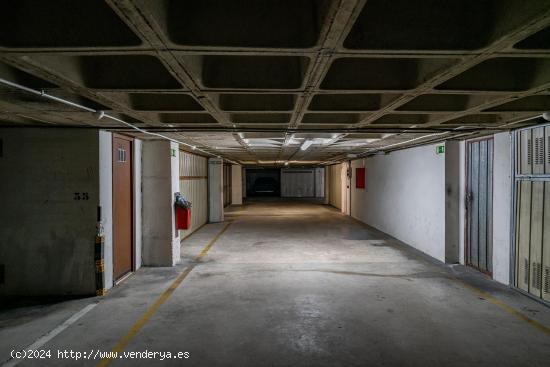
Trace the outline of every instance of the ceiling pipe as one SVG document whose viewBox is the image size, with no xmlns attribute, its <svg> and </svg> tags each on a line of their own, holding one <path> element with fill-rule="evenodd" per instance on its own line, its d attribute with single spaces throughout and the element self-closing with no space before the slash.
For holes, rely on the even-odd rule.
<svg viewBox="0 0 550 367">
<path fill-rule="evenodd" d="M 179 144 L 186 146 L 192 149 L 214 157 L 217 155 L 199 148 L 194 145 L 183 142 L 169 137 L 162 134 L 149 131 L 138 127 L 121 119 L 110 115 L 101 110 L 96 110 L 65 99 L 48 94 L 43 90 L 36 90 L 10 81 L 2 78 L 0 78 L 0 83 L 44 98 L 83 110 L 94 114 L 98 120 L 105 118 L 115 121 L 144 134 L 157 137 Z M 233 163 L 235 162 L 228 160 Z"/>
<path fill-rule="evenodd" d="M 460 135 L 468 135 L 478 131 L 507 130 L 509 126 L 541 117 L 547 121 L 550 117 L 550 111 L 545 113 L 516 121 L 493 128 L 487 127 L 476 128 L 471 127 L 444 129 L 416 129 L 390 128 L 382 129 L 378 128 L 338 129 L 308 129 L 307 132 L 339 132 L 343 133 L 364 132 L 382 132 L 386 133 L 392 131 L 420 133 L 438 131 L 438 133 L 430 134 L 367 151 L 359 156 L 380 152 L 388 148 L 401 145 L 429 137 L 444 135 L 460 130 L 466 133 Z M 44 98 L 83 110 L 94 114 L 98 119 L 107 118 L 122 124 L 128 128 L 135 130 L 144 134 L 161 138 L 175 143 L 180 144 L 214 157 L 220 156 L 199 148 L 195 145 L 189 144 L 169 137 L 162 134 L 143 129 L 136 126 L 123 120 L 107 114 L 101 110 L 96 110 L 49 94 L 42 90 L 37 90 L 0 78 L 0 83 Z M 225 128 L 195 129 L 185 129 L 179 128 L 167 129 L 163 127 L 157 129 L 162 132 L 181 131 L 206 131 L 235 132 L 235 125 L 232 129 Z M 287 133 L 304 132 L 294 129 L 238 129 L 243 132 L 283 132 Z M 307 140 L 299 147 L 303 151 L 307 150 L 313 143 L 313 140 Z M 234 164 L 240 164 L 227 158 L 226 160 Z"/>
<path fill-rule="evenodd" d="M 70 106 L 89 112 L 93 113 L 99 121 L 101 118 L 107 118 L 118 122 L 130 128 L 145 134 L 158 137 L 180 144 L 185 145 L 193 149 L 193 145 L 188 144 L 158 133 L 150 132 L 129 123 L 123 120 L 107 114 L 101 110 L 96 110 L 52 95 L 48 94 L 43 90 L 37 90 L 0 78 L 0 83 L 11 87 L 25 91 L 32 94 Z M 194 148 L 208 155 L 213 155 L 213 154 L 197 148 Z"/>
<path fill-rule="evenodd" d="M 369 133 L 378 134 L 415 133 L 456 132 L 456 128 L 425 128 L 421 129 L 387 128 L 382 129 L 378 128 L 342 129 L 322 129 L 320 128 L 299 130 L 284 128 L 241 128 L 219 127 L 176 127 L 152 126 L 147 128 L 149 132 L 155 131 L 160 132 L 215 132 L 246 133 L 250 132 L 269 133 L 286 133 L 290 134 L 303 133 L 327 133 L 338 134 Z M 501 127 L 482 127 L 476 128 L 469 127 L 461 129 L 461 131 L 479 132 L 480 131 L 503 131 L 510 130 L 510 128 Z M 65 125 L 64 128 L 98 128 L 94 126 L 77 126 Z M 110 128 L 110 130 L 122 131 L 136 129 L 127 127 L 118 127 L 114 128 Z M 2 127 L 19 127 L 21 125 L 5 125 Z M 522 121 L 517 121 L 509 124 L 516 124 Z M 28 126 L 30 128 L 37 126 Z"/>
</svg>

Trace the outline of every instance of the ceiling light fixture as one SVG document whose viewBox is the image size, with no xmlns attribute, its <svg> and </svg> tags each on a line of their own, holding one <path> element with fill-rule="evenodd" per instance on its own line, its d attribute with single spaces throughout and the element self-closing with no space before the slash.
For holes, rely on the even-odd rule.
<svg viewBox="0 0 550 367">
<path fill-rule="evenodd" d="M 302 144 L 300 147 L 301 150 L 304 151 L 308 149 L 313 143 L 313 141 L 312 140 L 308 140 L 306 139 Z"/>
</svg>

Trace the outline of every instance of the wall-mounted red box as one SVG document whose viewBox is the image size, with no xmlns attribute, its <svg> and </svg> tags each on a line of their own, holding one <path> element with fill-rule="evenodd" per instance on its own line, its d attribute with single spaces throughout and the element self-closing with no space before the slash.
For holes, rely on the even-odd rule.
<svg viewBox="0 0 550 367">
<path fill-rule="evenodd" d="M 190 209 L 183 208 L 179 207 L 176 207 L 175 209 L 176 229 L 180 230 L 181 229 L 189 229 L 190 225 L 191 217 Z"/>
<path fill-rule="evenodd" d="M 365 168 L 363 167 L 360 167 L 356 168 L 356 188 L 360 188 L 364 189 L 365 187 Z"/>
</svg>

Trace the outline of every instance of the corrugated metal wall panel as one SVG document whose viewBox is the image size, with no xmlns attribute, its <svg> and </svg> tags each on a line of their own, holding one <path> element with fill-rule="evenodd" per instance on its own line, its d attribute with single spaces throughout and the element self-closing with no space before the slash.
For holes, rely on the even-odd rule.
<svg viewBox="0 0 550 367">
<path fill-rule="evenodd" d="M 283 169 L 281 172 L 281 197 L 314 197 L 315 193 L 315 169 Z"/>
<path fill-rule="evenodd" d="M 342 209 L 342 197 L 341 176 L 342 164 L 338 164 L 325 167 L 329 172 L 329 204 L 339 209 Z"/>
<path fill-rule="evenodd" d="M 182 151 L 180 151 L 180 176 L 196 177 L 200 176 L 205 177 L 208 175 L 207 162 L 207 158 L 193 154 Z"/>
<path fill-rule="evenodd" d="M 485 139 L 483 140 L 473 141 L 468 143 L 468 180 L 467 185 L 468 205 L 467 209 L 468 217 L 468 251 L 466 255 L 466 263 L 486 272 L 492 273 L 492 209 L 493 145 L 493 139 Z"/>
<path fill-rule="evenodd" d="M 180 151 L 180 191 L 184 197 L 192 203 L 191 216 L 191 228 L 187 230 L 180 230 L 180 238 L 186 237 L 208 221 L 208 181 L 207 177 L 208 173 L 207 158 L 182 151 Z"/>
<path fill-rule="evenodd" d="M 516 190 L 515 196 L 516 204 L 515 239 L 515 286 L 536 297 L 550 301 L 550 246 L 548 246 L 550 235 L 550 173 L 548 169 L 550 162 L 550 125 L 545 127 L 535 127 L 522 130 L 516 133 L 516 150 L 517 154 L 515 174 Z"/>
</svg>

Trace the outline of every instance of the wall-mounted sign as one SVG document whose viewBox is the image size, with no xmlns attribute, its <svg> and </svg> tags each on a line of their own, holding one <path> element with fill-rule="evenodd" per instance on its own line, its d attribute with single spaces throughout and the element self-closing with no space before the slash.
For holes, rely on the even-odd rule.
<svg viewBox="0 0 550 367">
<path fill-rule="evenodd" d="M 176 149 L 171 149 L 171 155 L 172 157 L 176 157 Z"/>
<path fill-rule="evenodd" d="M 445 152 L 445 145 L 440 145 L 436 146 L 436 154 L 444 154 Z"/>
</svg>

